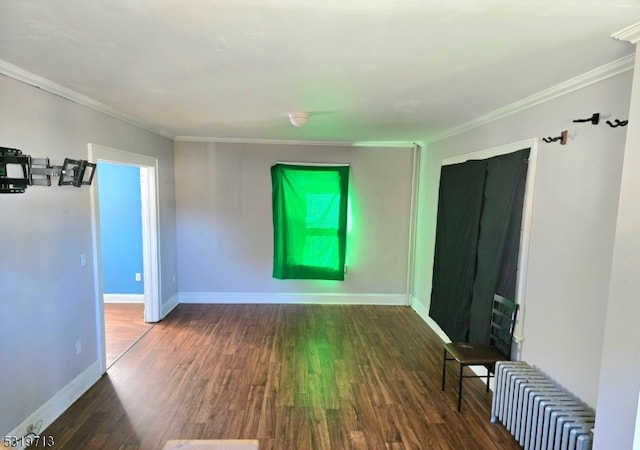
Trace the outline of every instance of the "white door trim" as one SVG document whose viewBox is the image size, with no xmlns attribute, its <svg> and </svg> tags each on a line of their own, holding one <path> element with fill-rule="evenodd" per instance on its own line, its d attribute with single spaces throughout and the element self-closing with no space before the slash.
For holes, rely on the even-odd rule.
<svg viewBox="0 0 640 450">
<path fill-rule="evenodd" d="M 407 284 L 406 288 L 407 296 L 407 305 L 411 305 L 415 291 L 414 280 L 415 279 L 416 237 L 418 202 L 420 174 L 420 160 L 422 149 L 420 145 L 414 143 L 412 153 L 412 170 L 411 187 L 410 210 L 410 216 L 408 233 L 409 241 L 408 249 L 407 278 Z"/>
<path fill-rule="evenodd" d="M 141 186 L 141 197 L 142 231 L 143 237 L 142 241 L 143 251 L 143 272 L 145 305 L 144 322 L 158 322 L 161 316 L 159 296 L 159 278 L 158 263 L 159 259 L 158 244 L 158 229 L 157 225 L 158 221 L 157 210 L 157 188 L 156 171 L 157 159 L 153 158 L 155 162 L 154 166 L 140 166 Z"/>
<path fill-rule="evenodd" d="M 95 163 L 99 161 L 136 166 L 140 167 L 141 179 L 143 262 L 143 270 L 145 309 L 144 321 L 149 322 L 156 322 L 160 320 L 161 314 L 159 264 L 159 227 L 157 185 L 158 162 L 157 158 L 89 143 L 89 160 Z M 102 258 L 98 188 L 98 181 L 91 184 L 91 202 L 93 233 L 94 267 L 97 335 L 98 358 L 100 365 L 100 373 L 106 373 L 106 358 L 102 271 Z M 97 170 L 98 180 L 100 175 Z"/>
</svg>

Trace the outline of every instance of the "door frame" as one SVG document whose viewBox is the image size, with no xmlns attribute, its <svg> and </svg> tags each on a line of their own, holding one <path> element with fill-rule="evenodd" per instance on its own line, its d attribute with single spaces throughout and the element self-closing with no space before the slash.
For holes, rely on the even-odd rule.
<svg viewBox="0 0 640 450">
<path fill-rule="evenodd" d="M 158 186 L 157 182 L 158 164 L 158 158 L 149 156 L 89 143 L 89 160 L 94 163 L 105 162 L 140 167 L 141 185 L 141 198 L 144 298 L 145 309 L 144 322 L 158 322 L 161 317 L 159 256 L 159 245 Z M 91 184 L 91 200 L 95 290 L 97 347 L 101 374 L 106 373 L 106 348 L 104 314 L 104 301 L 101 237 L 99 199 L 99 181 Z M 97 170 L 98 181 L 100 175 Z"/>
</svg>

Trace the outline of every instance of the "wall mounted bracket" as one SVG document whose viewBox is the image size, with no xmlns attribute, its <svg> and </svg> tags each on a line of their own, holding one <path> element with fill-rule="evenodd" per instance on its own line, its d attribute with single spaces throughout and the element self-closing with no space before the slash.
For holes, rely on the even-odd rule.
<svg viewBox="0 0 640 450">
<path fill-rule="evenodd" d="M 568 136 L 568 132 L 569 131 L 565 130 L 561 132 L 560 136 L 554 137 L 550 137 L 542 138 L 543 142 L 549 143 L 559 141 L 561 145 L 566 145 Z"/>
<path fill-rule="evenodd" d="M 58 186 L 69 185 L 77 187 L 91 184 L 95 173 L 96 165 L 85 160 L 65 159 L 62 166 L 51 166 L 48 158 L 34 158 L 29 155 L 24 155 L 20 149 L 0 147 L 0 193 L 24 193 L 27 187 L 36 185 L 43 186 L 51 186 L 51 177 L 59 177 Z"/>
<path fill-rule="evenodd" d="M 600 115 L 599 113 L 594 113 L 590 118 L 584 119 L 576 119 L 572 121 L 575 123 L 580 123 L 589 122 L 594 125 L 596 125 L 599 123 Z"/>
</svg>

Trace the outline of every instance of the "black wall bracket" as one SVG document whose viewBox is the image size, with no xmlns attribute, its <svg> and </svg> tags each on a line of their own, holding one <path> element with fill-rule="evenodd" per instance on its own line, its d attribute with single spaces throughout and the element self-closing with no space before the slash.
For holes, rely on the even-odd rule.
<svg viewBox="0 0 640 450">
<path fill-rule="evenodd" d="M 0 193 L 24 193 L 29 186 L 51 186 L 51 177 L 59 177 L 58 186 L 71 185 L 77 187 L 91 184 L 95 173 L 96 165 L 85 160 L 78 160 L 66 158 L 62 166 L 51 166 L 48 158 L 34 158 L 29 155 L 24 155 L 20 149 L 0 147 Z"/>
<path fill-rule="evenodd" d="M 600 114 L 598 113 L 594 113 L 590 118 L 584 119 L 576 119 L 572 121 L 575 123 L 591 122 L 591 124 L 596 125 L 599 123 L 600 118 Z"/>
</svg>

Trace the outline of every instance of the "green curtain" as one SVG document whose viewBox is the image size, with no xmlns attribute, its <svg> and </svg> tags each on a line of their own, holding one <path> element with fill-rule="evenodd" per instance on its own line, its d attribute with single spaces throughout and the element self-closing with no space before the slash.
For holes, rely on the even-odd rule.
<svg viewBox="0 0 640 450">
<path fill-rule="evenodd" d="M 277 164 L 271 167 L 274 240 L 274 254 L 273 277 L 280 279 L 311 279 L 344 280 L 344 272 L 346 245 L 347 211 L 349 166 L 310 166 Z"/>
</svg>

